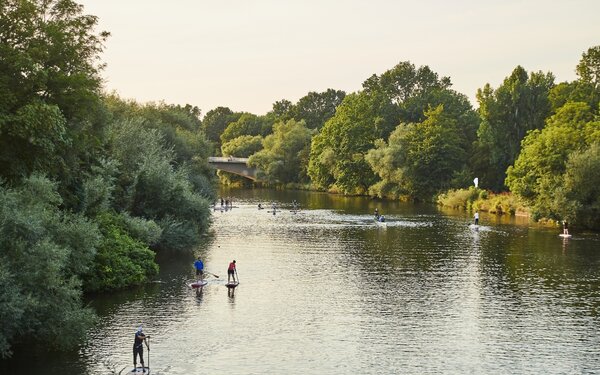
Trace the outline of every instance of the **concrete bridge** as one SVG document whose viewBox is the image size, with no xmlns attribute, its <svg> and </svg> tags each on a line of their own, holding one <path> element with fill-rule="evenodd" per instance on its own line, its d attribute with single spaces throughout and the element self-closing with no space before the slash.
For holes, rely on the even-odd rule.
<svg viewBox="0 0 600 375">
<path fill-rule="evenodd" d="M 245 177 L 254 181 L 257 181 L 257 169 L 247 166 L 248 158 L 229 157 L 208 157 L 208 164 L 219 170 L 220 170 L 235 174 Z"/>
</svg>

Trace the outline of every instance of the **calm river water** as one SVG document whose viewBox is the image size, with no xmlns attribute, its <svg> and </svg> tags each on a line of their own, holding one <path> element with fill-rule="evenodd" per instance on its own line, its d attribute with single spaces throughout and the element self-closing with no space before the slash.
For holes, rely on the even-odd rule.
<svg viewBox="0 0 600 375">
<path fill-rule="evenodd" d="M 202 255 L 207 270 L 221 277 L 212 278 L 199 296 L 187 286 L 193 278 L 192 257 L 177 260 L 161 257 L 160 281 L 137 289 L 94 298 L 91 303 L 102 317 L 78 352 L 34 360 L 14 359 L 10 373 L 79 374 L 112 374 L 131 364 L 131 350 L 135 328 L 142 323 L 151 343 L 150 362 L 153 374 L 516 374 L 600 373 L 600 239 L 597 235 L 577 233 L 565 242 L 558 237 L 559 230 L 538 227 L 523 220 L 482 215 L 479 230 L 469 228 L 470 216 L 457 211 L 440 211 L 435 207 L 305 192 L 261 190 L 230 190 L 222 193 L 233 198 L 234 209 L 227 212 L 214 211 L 212 233 L 196 254 Z M 225 286 L 227 264 L 235 258 L 241 283 L 232 296 Z M 388 220 L 386 227 L 374 223 L 372 213 L 376 207 Z M 275 215 L 269 213 L 271 200 L 277 202 L 283 209 Z M 300 203 L 302 210 L 296 214 L 290 211 L 293 198 Z M 260 201 L 269 209 L 256 209 Z"/>
</svg>

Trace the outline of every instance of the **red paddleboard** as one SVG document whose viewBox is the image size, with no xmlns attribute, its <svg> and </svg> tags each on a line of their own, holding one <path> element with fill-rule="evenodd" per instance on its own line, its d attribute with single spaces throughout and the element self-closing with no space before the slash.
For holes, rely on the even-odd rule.
<svg viewBox="0 0 600 375">
<path fill-rule="evenodd" d="M 206 280 L 200 280 L 202 281 L 197 281 L 193 283 L 189 284 L 190 287 L 195 289 L 196 288 L 200 288 L 208 284 Z"/>
</svg>

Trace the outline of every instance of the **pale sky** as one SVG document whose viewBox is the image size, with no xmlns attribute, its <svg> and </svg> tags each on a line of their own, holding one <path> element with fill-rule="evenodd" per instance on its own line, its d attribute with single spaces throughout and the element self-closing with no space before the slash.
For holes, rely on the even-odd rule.
<svg viewBox="0 0 600 375">
<path fill-rule="evenodd" d="M 426 65 L 441 76 L 450 76 L 454 89 L 468 96 L 476 107 L 475 94 L 486 82 L 497 88 L 518 64 L 528 71 L 549 71 L 555 74 L 557 83 L 576 79 L 574 70 L 582 55 L 589 48 L 600 44 L 600 0 L 409 0 L 289 0 L 78 0 L 85 6 L 84 13 L 99 16 L 99 29 L 111 32 L 101 58 L 108 65 L 103 72 L 106 90 L 117 92 L 121 97 L 142 102 L 162 100 L 170 104 L 191 104 L 199 107 L 203 114 L 218 106 L 226 106 L 235 111 L 245 111 L 261 115 L 269 111 L 275 101 L 286 99 L 294 102 L 311 91 L 320 92 L 330 88 L 353 92 L 361 89 L 362 82 L 373 74 L 381 74 L 401 61 L 409 61 L 417 66 Z"/>
</svg>

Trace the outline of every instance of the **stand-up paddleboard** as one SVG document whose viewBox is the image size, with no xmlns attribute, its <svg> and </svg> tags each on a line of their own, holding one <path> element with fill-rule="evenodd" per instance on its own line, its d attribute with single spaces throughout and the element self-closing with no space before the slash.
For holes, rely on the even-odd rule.
<svg viewBox="0 0 600 375">
<path fill-rule="evenodd" d="M 121 370 L 119 373 L 119 375 L 123 374 L 122 373 L 125 375 L 129 375 L 138 374 L 136 375 L 150 374 L 150 368 L 148 367 L 137 367 L 125 373 L 122 372 L 126 369 Z"/>
<path fill-rule="evenodd" d="M 569 234 L 565 234 L 563 233 L 558 235 L 563 238 L 569 238 L 573 236 Z"/>
<path fill-rule="evenodd" d="M 200 288 L 207 285 L 208 282 L 205 280 L 200 280 L 202 281 L 197 281 L 190 284 L 188 285 L 192 288 L 197 289 L 195 288 Z"/>
<path fill-rule="evenodd" d="M 229 282 L 224 285 L 228 288 L 234 288 L 238 286 L 239 284 L 239 282 L 237 281 L 233 282 Z"/>
</svg>

